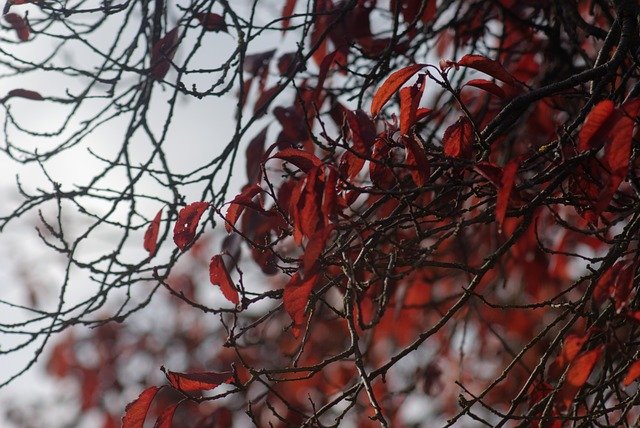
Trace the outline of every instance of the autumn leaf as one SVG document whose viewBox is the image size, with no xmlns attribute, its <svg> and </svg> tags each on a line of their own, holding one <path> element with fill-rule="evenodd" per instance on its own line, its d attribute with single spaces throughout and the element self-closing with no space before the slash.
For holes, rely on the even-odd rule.
<svg viewBox="0 0 640 428">
<path fill-rule="evenodd" d="M 371 115 L 375 116 L 380 112 L 382 108 L 398 89 L 408 80 L 419 71 L 427 65 L 425 64 L 414 64 L 403 68 L 391 74 L 383 83 L 373 96 L 371 107 Z"/>
<path fill-rule="evenodd" d="M 26 21 L 19 15 L 15 13 L 8 13 L 3 16 L 7 23 L 9 23 L 16 32 L 18 37 L 21 41 L 26 41 L 29 39 L 30 31 L 29 27 Z"/>
<path fill-rule="evenodd" d="M 282 16 L 282 29 L 285 30 L 289 28 L 290 18 L 295 8 L 297 1 L 298 0 L 286 0 L 286 3 L 284 4 L 281 16 Z"/>
<path fill-rule="evenodd" d="M 470 158 L 472 153 L 472 147 L 474 139 L 473 132 L 473 123 L 465 116 L 461 116 L 456 122 L 445 130 L 443 138 L 443 146 L 445 156 L 457 158 Z"/>
<path fill-rule="evenodd" d="M 402 88 L 400 91 L 400 132 L 405 135 L 409 132 L 410 128 L 416 123 L 416 114 L 424 91 L 425 83 L 425 74 L 420 74 L 415 84 L 409 87 Z"/>
<path fill-rule="evenodd" d="M 38 92 L 30 90 L 22 89 L 13 89 L 8 92 L 6 96 L 2 99 L 2 103 L 6 102 L 9 98 L 18 97 L 36 101 L 41 101 L 45 99 Z"/>
<path fill-rule="evenodd" d="M 585 352 L 576 357 L 572 362 L 567 372 L 565 381 L 559 393 L 559 397 L 566 409 L 570 408 L 571 404 L 577 393 L 583 386 L 590 376 L 599 358 L 603 348 L 601 347 Z"/>
<path fill-rule="evenodd" d="M 152 386 L 143 391 L 138 398 L 126 406 L 125 413 L 122 419 L 122 428 L 143 428 L 144 424 L 150 405 L 160 388 Z"/>
<path fill-rule="evenodd" d="M 261 165 L 263 158 L 268 127 L 267 125 L 250 141 L 245 152 L 246 160 L 246 172 L 249 185 L 260 181 L 262 172 Z"/>
<path fill-rule="evenodd" d="M 309 297 L 314 286 L 318 278 L 318 273 L 312 274 L 303 280 L 299 273 L 295 273 L 285 287 L 283 299 L 285 309 L 293 321 L 292 333 L 297 339 L 301 332 L 305 317 L 304 312 L 309 301 Z"/>
<path fill-rule="evenodd" d="M 151 66 L 150 73 L 153 78 L 158 81 L 163 80 L 169 70 L 171 63 L 178 46 L 178 28 L 176 27 L 167 33 L 153 45 L 151 53 Z"/>
<path fill-rule="evenodd" d="M 253 198 L 261 192 L 262 192 L 262 188 L 255 184 L 254 185 L 246 186 L 239 195 L 236 196 L 230 203 L 225 218 L 226 221 L 225 226 L 227 232 L 231 232 L 241 214 L 247 206 L 254 208 L 258 210 L 262 210 L 262 207 L 253 202 Z"/>
<path fill-rule="evenodd" d="M 226 299 L 236 305 L 239 303 L 239 297 L 236 289 L 225 265 L 221 255 L 216 255 L 211 258 L 209 268 L 210 282 L 214 285 L 218 285 Z"/>
<path fill-rule="evenodd" d="M 493 82 L 483 79 L 474 79 L 467 82 L 464 86 L 468 86 L 475 87 L 482 90 L 487 92 L 500 98 L 506 98 L 506 94 L 504 90 L 499 86 Z"/>
<path fill-rule="evenodd" d="M 579 336 L 575 334 L 569 334 L 564 340 L 561 351 L 550 366 L 548 373 L 551 379 L 559 377 L 568 364 L 576 358 L 589 337 L 589 333 L 583 336 Z"/>
<path fill-rule="evenodd" d="M 277 158 L 288 162 L 298 167 L 302 172 L 308 173 L 312 168 L 322 166 L 322 161 L 312 153 L 292 148 L 288 148 L 278 152 L 270 157 L 273 158 Z"/>
<path fill-rule="evenodd" d="M 222 31 L 227 33 L 227 26 L 222 16 L 216 13 L 197 13 L 196 17 L 202 26 L 206 31 L 218 32 Z"/>
<path fill-rule="evenodd" d="M 224 383 L 230 383 L 233 379 L 232 373 L 227 372 L 200 372 L 184 373 L 169 371 L 162 367 L 161 368 L 172 387 L 183 392 L 191 392 L 209 390 L 213 389 Z"/>
<path fill-rule="evenodd" d="M 469 67 L 488 75 L 515 87 L 519 86 L 518 81 L 498 62 L 481 55 L 473 54 L 467 54 L 455 64 L 459 66 Z"/>
<path fill-rule="evenodd" d="M 180 210 L 177 221 L 174 228 L 174 241 L 179 248 L 183 250 L 193 241 L 198 225 L 200 219 L 203 214 L 209 207 L 209 203 L 205 202 L 193 202 Z"/>
<path fill-rule="evenodd" d="M 626 374 L 623 380 L 623 384 L 624 386 L 628 386 L 633 382 L 640 377 L 640 360 L 638 360 L 633 363 L 632 363 L 628 369 Z"/>
<path fill-rule="evenodd" d="M 154 428 L 171 428 L 172 423 L 175 412 L 177 408 L 182 402 L 182 401 L 171 405 L 164 409 L 162 413 L 158 417 L 154 425 Z"/>
<path fill-rule="evenodd" d="M 162 209 L 158 211 L 158 212 L 152 221 L 149 225 L 145 233 L 144 238 L 144 249 L 148 251 L 150 256 L 154 255 L 156 251 L 158 235 L 162 212 Z"/>
<path fill-rule="evenodd" d="M 594 147 L 591 141 L 604 126 L 607 121 L 611 116 L 614 110 L 614 103 L 610 100 L 604 100 L 595 105 L 588 114 L 578 135 L 578 150 L 581 152 L 586 151 Z"/>
<path fill-rule="evenodd" d="M 495 217 L 496 215 L 496 220 L 501 227 L 503 224 L 508 206 L 509 201 L 515 182 L 516 175 L 519 164 L 518 160 L 512 160 L 504 167 L 501 179 L 501 184 L 497 194 L 496 206 Z"/>
</svg>

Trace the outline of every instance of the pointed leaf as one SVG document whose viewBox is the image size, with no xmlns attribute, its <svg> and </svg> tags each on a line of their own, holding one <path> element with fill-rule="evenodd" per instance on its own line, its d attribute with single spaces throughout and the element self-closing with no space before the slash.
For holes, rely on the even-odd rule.
<svg viewBox="0 0 640 428">
<path fill-rule="evenodd" d="M 9 99 L 13 97 L 18 97 L 27 99 L 31 100 L 40 101 L 45 99 L 37 92 L 31 90 L 21 89 L 14 89 L 9 91 L 5 97 L 2 100 L 3 103 Z"/>
<path fill-rule="evenodd" d="M 165 372 L 165 374 L 170 384 L 176 389 L 185 392 L 191 392 L 207 390 L 211 390 L 224 383 L 230 383 L 233 379 L 232 373 L 226 372 L 200 372 L 184 373 L 168 371 L 163 367 L 160 368 Z"/>
<path fill-rule="evenodd" d="M 400 132 L 405 135 L 409 132 L 410 128 L 416 123 L 416 115 L 424 90 L 425 76 L 424 74 L 420 74 L 416 83 L 409 87 L 402 88 L 400 91 Z"/>
<path fill-rule="evenodd" d="M 291 278 L 287 285 L 285 286 L 283 300 L 285 309 L 294 322 L 292 332 L 297 339 L 301 332 L 305 317 L 305 309 L 309 301 L 309 297 L 314 286 L 318 278 L 318 272 L 302 280 L 299 273 L 295 273 Z"/>
<path fill-rule="evenodd" d="M 219 31 L 227 32 L 227 26 L 222 16 L 216 13 L 197 13 L 196 17 L 202 26 L 206 31 L 221 32 Z"/>
<path fill-rule="evenodd" d="M 590 376 L 599 358 L 603 348 L 600 347 L 586 352 L 577 357 L 572 361 L 567 373 L 565 381 L 558 396 L 566 408 L 569 408 L 577 393 L 584 385 Z"/>
<path fill-rule="evenodd" d="M 472 86 L 487 92 L 500 98 L 505 98 L 506 94 L 502 88 L 493 82 L 483 79 L 474 79 L 467 82 L 464 86 Z"/>
<path fill-rule="evenodd" d="M 403 68 L 391 74 L 377 90 L 373 97 L 371 107 L 371 112 L 372 116 L 376 116 L 387 102 L 400 87 L 416 73 L 426 66 L 426 64 L 414 64 Z"/>
<path fill-rule="evenodd" d="M 181 209 L 178 215 L 177 221 L 174 227 L 174 241 L 179 248 L 183 250 L 192 242 L 195 236 L 200 218 L 209 207 L 209 203 L 205 202 L 194 202 Z"/>
<path fill-rule="evenodd" d="M 470 158 L 472 153 L 472 147 L 474 139 L 472 122 L 466 116 L 461 116 L 455 123 L 446 129 L 443 138 L 443 146 L 445 156 L 459 158 Z"/>
<path fill-rule="evenodd" d="M 481 55 L 469 54 L 464 56 L 461 60 L 456 63 L 457 65 L 471 68 L 484 73 L 513 86 L 519 86 L 518 82 L 500 63 Z"/>
<path fill-rule="evenodd" d="M 308 173 L 312 168 L 322 166 L 322 161 L 313 154 L 308 152 L 292 148 L 288 148 L 274 154 L 271 158 L 277 158 L 288 162 L 296 166 L 305 173 Z"/>
<path fill-rule="evenodd" d="M 285 30 L 289 28 L 290 19 L 293 12 L 295 8 L 297 1 L 298 0 L 287 0 L 283 7 L 282 14 L 282 29 Z"/>
<path fill-rule="evenodd" d="M 623 380 L 623 384 L 624 386 L 628 386 L 633 382 L 640 377 L 640 360 L 638 360 L 631 364 L 631 365 L 627 371 L 627 372 Z"/>
<path fill-rule="evenodd" d="M 249 185 L 260 181 L 262 172 L 261 167 L 261 161 L 262 163 L 265 148 L 265 144 L 268 128 L 268 124 L 265 128 L 253 138 L 247 147 L 245 154 L 246 158 L 246 172 Z"/>
<path fill-rule="evenodd" d="M 30 30 L 28 25 L 26 21 L 19 15 L 15 13 L 7 13 L 4 17 L 7 23 L 9 23 L 16 32 L 18 37 L 21 41 L 27 41 L 30 34 Z"/>
<path fill-rule="evenodd" d="M 549 376 L 551 380 L 560 376 L 562 372 L 570 362 L 574 360 L 579 353 L 589 337 L 589 333 L 583 336 L 579 336 L 574 334 L 569 334 L 564 340 L 561 351 L 549 368 Z"/>
<path fill-rule="evenodd" d="M 496 220 L 501 227 L 503 224 L 512 190 L 514 186 L 519 163 L 517 160 L 511 160 L 504 168 L 501 180 L 501 185 L 498 191 L 496 205 L 496 213 L 495 211 Z"/>
<path fill-rule="evenodd" d="M 218 285 L 226 299 L 236 305 L 239 303 L 239 297 L 236 289 L 225 265 L 221 255 L 214 255 L 211 260 L 209 266 L 210 282 L 214 285 Z"/>
<path fill-rule="evenodd" d="M 172 423 L 175 412 L 177 408 L 182 402 L 180 402 L 173 404 L 166 408 L 162 412 L 157 419 L 154 425 L 154 428 L 171 428 Z"/>
<path fill-rule="evenodd" d="M 592 138 L 601 130 L 614 111 L 614 103 L 610 100 L 603 100 L 594 106 L 588 114 L 578 135 L 578 150 L 581 152 L 586 151 L 592 148 L 590 143 Z"/>
<path fill-rule="evenodd" d="M 122 419 L 122 428 L 143 428 L 145 419 L 152 401 L 160 388 L 153 386 L 143 391 L 138 398 L 126 406 L 125 413 Z"/>
<path fill-rule="evenodd" d="M 157 245 L 157 241 L 159 232 L 160 220 L 161 222 L 162 209 L 160 209 L 152 221 L 149 225 L 145 233 L 144 238 L 144 249 L 148 251 L 151 256 L 155 254 Z"/>
<path fill-rule="evenodd" d="M 241 214 L 247 206 L 254 207 L 253 198 L 262 191 L 261 187 L 255 184 L 254 185 L 246 186 L 240 194 L 238 195 L 231 201 L 225 217 L 226 222 L 225 225 L 227 232 L 231 232 Z M 262 208 L 259 204 L 256 208 L 260 211 Z"/>
<path fill-rule="evenodd" d="M 174 56 L 178 46 L 178 28 L 176 27 L 167 33 L 153 45 L 151 53 L 151 64 L 150 75 L 156 80 L 163 80 L 170 68 L 171 62 Z"/>
</svg>

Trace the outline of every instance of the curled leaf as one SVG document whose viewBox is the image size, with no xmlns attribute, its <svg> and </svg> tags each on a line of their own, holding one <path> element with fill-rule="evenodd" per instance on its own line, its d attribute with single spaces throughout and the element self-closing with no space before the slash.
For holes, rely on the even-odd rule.
<svg viewBox="0 0 640 428">
<path fill-rule="evenodd" d="M 30 30 L 28 25 L 26 21 L 19 15 L 15 13 L 7 13 L 4 17 L 7 23 L 9 23 L 16 32 L 18 37 L 21 41 L 27 41 L 30 34 Z"/>
<path fill-rule="evenodd" d="M 148 251 L 150 256 L 151 255 L 155 254 L 156 250 L 159 231 L 160 222 L 162 213 L 162 209 L 158 211 L 158 212 L 152 221 L 149 225 L 145 233 L 144 238 L 144 249 Z"/>
<path fill-rule="evenodd" d="M 473 54 L 466 55 L 456 63 L 459 66 L 469 67 L 495 78 L 515 87 L 519 85 L 518 81 L 498 62 L 481 55 Z"/>
<path fill-rule="evenodd" d="M 288 148 L 278 152 L 270 157 L 281 159 L 294 165 L 304 172 L 308 173 L 312 168 L 321 166 L 322 162 L 318 157 L 311 153 L 292 148 Z"/>
<path fill-rule="evenodd" d="M 208 209 L 210 203 L 204 202 L 194 202 L 181 209 L 178 215 L 178 219 L 174 228 L 174 241 L 179 248 L 183 250 L 193 241 L 199 221 L 204 212 Z"/>
<path fill-rule="evenodd" d="M 210 282 L 214 285 L 218 285 L 226 299 L 236 305 L 239 303 L 239 296 L 223 260 L 221 255 L 214 255 L 211 260 L 209 266 Z"/>
<path fill-rule="evenodd" d="M 227 372 L 200 372 L 184 373 L 168 371 L 163 367 L 161 367 L 172 387 L 183 392 L 191 392 L 207 390 L 211 390 L 224 383 L 230 383 L 233 379 L 232 373 Z"/>
</svg>

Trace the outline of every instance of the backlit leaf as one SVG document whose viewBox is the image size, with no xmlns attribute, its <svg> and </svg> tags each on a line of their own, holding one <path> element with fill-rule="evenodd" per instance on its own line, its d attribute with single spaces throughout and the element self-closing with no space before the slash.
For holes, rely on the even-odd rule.
<svg viewBox="0 0 640 428">
<path fill-rule="evenodd" d="M 493 82 L 483 79 L 474 79 L 467 82 L 464 86 L 470 86 L 475 87 L 487 92 L 500 98 L 505 98 L 506 94 L 502 88 Z"/>
<path fill-rule="evenodd" d="M 578 391 L 582 388 L 590 376 L 599 358 L 603 348 L 600 347 L 581 354 L 572 361 L 567 373 L 565 381 L 558 396 L 566 408 L 569 408 Z"/>
<path fill-rule="evenodd" d="M 309 301 L 309 297 L 314 286 L 318 278 L 318 272 L 302 280 L 299 273 L 295 273 L 291 278 L 287 285 L 285 286 L 283 300 L 285 309 L 293 321 L 293 335 L 297 338 L 301 333 L 305 318 L 304 312 Z"/>
<path fill-rule="evenodd" d="M 177 403 L 173 404 L 164 409 L 162 413 L 158 417 L 154 425 L 154 428 L 171 428 L 172 423 L 175 412 L 177 408 L 182 402 Z"/>
<path fill-rule="evenodd" d="M 218 285 L 226 299 L 236 305 L 239 303 L 239 297 L 236 289 L 225 265 L 221 255 L 216 255 L 211 258 L 209 268 L 210 282 L 214 285 Z"/>
<path fill-rule="evenodd" d="M 372 116 L 378 115 L 382 108 L 398 89 L 408 80 L 419 71 L 427 65 L 423 64 L 414 64 L 403 68 L 391 74 L 383 83 L 373 96 L 371 107 L 371 112 Z"/>
<path fill-rule="evenodd" d="M 623 384 L 624 386 L 628 386 L 633 382 L 640 377 L 640 360 L 638 360 L 631 364 L 623 380 Z"/>
<path fill-rule="evenodd" d="M 202 372 L 182 373 L 169 371 L 162 367 L 169 382 L 175 389 L 185 392 L 191 392 L 207 390 L 211 390 L 222 384 L 231 382 L 233 378 L 232 374 L 228 372 Z"/>
<path fill-rule="evenodd" d="M 519 84 L 517 80 L 498 62 L 481 55 L 473 54 L 466 55 L 456 63 L 458 66 L 462 66 L 472 68 L 513 86 L 518 86 Z"/>
<path fill-rule="evenodd" d="M 472 122 L 465 116 L 461 116 L 456 122 L 445 130 L 443 138 L 443 146 L 445 156 L 459 158 L 470 158 L 472 153 L 472 147 L 474 139 Z"/>
<path fill-rule="evenodd" d="M 614 103 L 610 100 L 603 100 L 594 106 L 588 114 L 578 135 L 578 149 L 580 152 L 592 149 L 591 140 L 602 128 L 614 111 Z"/>
<path fill-rule="evenodd" d="M 209 203 L 205 202 L 193 202 L 180 210 L 174 229 L 174 241 L 179 248 L 183 250 L 192 242 L 195 236 L 200 218 L 209 207 Z"/>
<path fill-rule="evenodd" d="M 416 122 L 416 114 L 424 91 L 425 75 L 421 74 L 415 84 L 409 87 L 402 88 L 400 91 L 400 132 L 406 135 L 410 129 Z"/>
<path fill-rule="evenodd" d="M 122 428 L 143 428 L 145 419 L 152 401 L 159 390 L 159 387 L 152 386 L 143 391 L 138 398 L 126 406 L 125 413 L 122 419 Z"/>
<path fill-rule="evenodd" d="M 288 148 L 280 151 L 270 157 L 281 159 L 294 165 L 304 172 L 308 173 L 313 167 L 319 167 L 323 162 L 313 154 L 308 152 L 292 148 Z"/>
<path fill-rule="evenodd" d="M 518 160 L 512 160 L 504 167 L 501 179 L 501 184 L 497 194 L 496 208 L 495 217 L 496 215 L 496 220 L 500 226 L 503 224 L 506 214 L 511 193 L 515 183 L 516 174 L 518 169 Z"/>
</svg>

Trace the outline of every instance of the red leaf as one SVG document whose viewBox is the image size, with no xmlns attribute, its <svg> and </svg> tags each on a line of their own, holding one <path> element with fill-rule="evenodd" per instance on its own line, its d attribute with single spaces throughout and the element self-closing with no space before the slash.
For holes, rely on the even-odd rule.
<svg viewBox="0 0 640 428">
<path fill-rule="evenodd" d="M 376 131 L 374 123 L 371 120 L 362 110 L 349 111 L 349 109 L 346 113 L 346 117 L 353 141 L 353 147 L 356 152 L 362 156 L 365 156 L 369 154 L 376 138 Z"/>
<path fill-rule="evenodd" d="M 550 365 L 548 374 L 550 379 L 554 379 L 560 376 L 567 365 L 576 358 L 585 343 L 589 337 L 589 333 L 583 336 L 572 334 L 567 336 L 564 340 L 563 346 L 561 351 L 552 364 Z"/>
<path fill-rule="evenodd" d="M 45 99 L 37 92 L 31 90 L 21 89 L 13 89 L 7 93 L 7 94 L 2 100 L 3 103 L 9 99 L 13 97 L 19 97 L 28 99 L 32 100 L 41 101 Z"/>
<path fill-rule="evenodd" d="M 299 223 L 303 236 L 311 237 L 317 229 L 321 226 L 321 211 L 323 191 L 323 183 L 320 179 L 321 172 L 320 168 L 313 168 L 306 177 L 304 188 L 296 207 L 298 211 Z"/>
<path fill-rule="evenodd" d="M 335 226 L 330 225 L 326 227 L 318 230 L 310 237 L 303 256 L 302 270 L 305 278 L 312 272 L 313 272 L 326 245 L 326 243 Z"/>
<path fill-rule="evenodd" d="M 122 428 L 143 428 L 144 422 L 151 403 L 159 389 L 158 387 L 152 386 L 143 391 L 138 398 L 126 406 L 125 413 L 122 419 Z"/>
<path fill-rule="evenodd" d="M 294 322 L 292 332 L 295 338 L 299 337 L 305 318 L 304 313 L 312 290 L 318 278 L 318 272 L 302 281 L 299 273 L 295 273 L 291 278 L 287 285 L 285 286 L 283 300 L 285 309 Z"/>
<path fill-rule="evenodd" d="M 196 17 L 206 31 L 220 32 L 219 31 L 227 32 L 227 26 L 222 16 L 218 14 L 214 13 L 197 13 Z"/>
<path fill-rule="evenodd" d="M 287 0 L 283 8 L 282 13 L 282 29 L 284 30 L 288 29 L 289 26 L 290 18 L 295 8 L 297 1 L 298 0 Z"/>
<path fill-rule="evenodd" d="M 204 212 L 209 208 L 209 203 L 205 202 L 193 202 L 180 210 L 177 221 L 174 228 L 174 241 L 179 248 L 183 250 L 192 242 L 195 236 L 199 221 Z"/>
<path fill-rule="evenodd" d="M 211 390 L 224 383 L 230 383 L 233 379 L 232 373 L 227 372 L 200 372 L 184 373 L 168 371 L 163 367 L 161 367 L 171 385 L 176 389 L 185 392 L 192 392 L 206 390 Z"/>
<path fill-rule="evenodd" d="M 444 156 L 460 158 L 470 158 L 472 153 L 472 147 L 474 138 L 473 133 L 473 124 L 467 117 L 461 116 L 455 123 L 446 129 L 443 138 Z"/>
<path fill-rule="evenodd" d="M 505 98 L 506 94 L 502 88 L 493 82 L 483 79 L 474 79 L 467 82 L 464 86 L 470 86 L 478 88 L 487 92 L 500 98 Z"/>
<path fill-rule="evenodd" d="M 239 303 L 239 298 L 238 293 L 225 265 L 221 255 L 214 255 L 211 260 L 209 266 L 210 282 L 214 285 L 218 285 L 226 299 L 236 305 Z"/>
<path fill-rule="evenodd" d="M 17 33 L 18 37 L 21 41 L 27 41 L 29 37 L 30 33 L 29 27 L 26 21 L 19 15 L 15 13 L 9 13 L 4 15 L 4 19 L 8 22 Z"/>
<path fill-rule="evenodd" d="M 253 184 L 261 180 L 261 163 L 263 158 L 266 138 L 268 129 L 268 124 L 262 131 L 253 138 L 247 147 L 245 155 L 246 155 L 246 172 L 249 184 Z"/>
<path fill-rule="evenodd" d="M 174 404 L 164 409 L 162 413 L 157 419 L 154 425 L 154 428 L 169 428 L 171 427 L 174 415 L 177 408 L 182 402 L 181 401 Z"/>
<path fill-rule="evenodd" d="M 414 64 L 403 68 L 391 74 L 377 90 L 373 97 L 371 107 L 371 112 L 372 116 L 378 115 L 382 108 L 398 89 L 417 72 L 426 66 L 425 64 Z"/>
<path fill-rule="evenodd" d="M 225 225 L 227 232 L 231 232 L 241 214 L 247 206 L 254 207 L 253 198 L 262 191 L 261 187 L 255 184 L 254 185 L 246 186 L 239 195 L 238 195 L 231 201 L 225 217 L 226 222 Z M 257 207 L 259 211 L 263 208 L 258 205 Z"/>
<path fill-rule="evenodd" d="M 144 236 L 144 249 L 148 251 L 150 255 L 154 255 L 156 250 L 160 223 L 162 213 L 162 209 L 158 211 L 155 217 L 150 224 L 147 229 Z"/>
<path fill-rule="evenodd" d="M 595 105 L 588 114 L 578 135 L 578 150 L 581 152 L 586 151 L 594 147 L 590 142 L 593 137 L 602 129 L 607 121 L 611 116 L 614 110 L 614 103 L 610 100 L 604 100 Z"/>
<path fill-rule="evenodd" d="M 496 208 L 495 217 L 496 215 L 496 220 L 501 227 L 503 224 L 512 190 L 514 186 L 519 163 L 517 160 L 510 160 L 504 168 L 501 180 L 501 184 L 497 194 Z"/>
<path fill-rule="evenodd" d="M 410 128 L 416 123 L 416 118 L 417 110 L 421 100 L 424 91 L 425 75 L 421 74 L 415 84 L 409 87 L 402 88 L 400 91 L 400 132 L 405 135 L 409 132 Z"/>
<path fill-rule="evenodd" d="M 490 182 L 497 188 L 499 189 L 501 186 L 503 172 L 501 168 L 491 163 L 487 162 L 480 162 L 474 166 L 474 170 L 485 178 Z"/>
<path fill-rule="evenodd" d="M 623 380 L 623 384 L 624 386 L 628 386 L 639 377 L 640 377 L 640 360 L 638 360 L 631 364 Z"/>
<path fill-rule="evenodd" d="M 566 379 L 560 391 L 559 396 L 565 407 L 569 408 L 577 393 L 587 381 L 592 372 L 594 367 L 598 360 L 602 351 L 601 347 L 585 352 L 573 360 L 567 372 Z"/>
<path fill-rule="evenodd" d="M 308 173 L 312 168 L 322 166 L 322 161 L 313 154 L 308 152 L 292 148 L 288 148 L 274 154 L 271 158 L 277 158 L 288 162 L 296 166 L 305 173 Z"/>
<path fill-rule="evenodd" d="M 471 68 L 484 73 L 513 86 L 519 86 L 518 82 L 501 64 L 482 55 L 469 54 L 464 56 L 461 60 L 456 63 L 457 65 Z"/>
<path fill-rule="evenodd" d="M 169 70 L 172 61 L 178 46 L 178 28 L 176 27 L 167 33 L 153 45 L 151 53 L 151 64 L 150 75 L 156 80 L 163 80 Z"/>
<path fill-rule="evenodd" d="M 430 168 L 425 151 L 421 144 L 412 138 L 405 138 L 403 141 L 405 145 L 407 165 L 410 167 L 412 179 L 417 186 L 423 186 L 428 182 L 430 175 Z"/>
<path fill-rule="evenodd" d="M 280 86 L 276 85 L 272 87 L 263 91 L 258 98 L 254 105 L 253 112 L 254 116 L 261 116 L 265 114 L 268 107 L 278 94 L 281 88 Z"/>
</svg>

